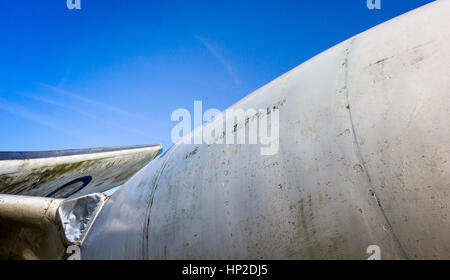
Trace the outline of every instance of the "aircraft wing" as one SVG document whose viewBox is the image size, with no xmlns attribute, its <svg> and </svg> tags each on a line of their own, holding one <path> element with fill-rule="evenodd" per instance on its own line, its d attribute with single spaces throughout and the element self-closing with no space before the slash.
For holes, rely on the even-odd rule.
<svg viewBox="0 0 450 280">
<path fill-rule="evenodd" d="M 162 149 L 162 145 L 140 145 L 138 146 L 129 146 L 102 148 L 33 152 L 0 152 L 0 194 L 8 194 L 58 198 L 78 197 L 83 195 L 107 190 L 122 184 L 152 160 Z"/>
<path fill-rule="evenodd" d="M 67 258 L 66 248 L 73 244 L 80 244 L 108 197 L 100 193 L 111 188 L 121 185 L 156 157 L 162 148 L 161 144 L 133 146 L 37 152 L 0 152 L 0 259 L 63 259 Z"/>
</svg>

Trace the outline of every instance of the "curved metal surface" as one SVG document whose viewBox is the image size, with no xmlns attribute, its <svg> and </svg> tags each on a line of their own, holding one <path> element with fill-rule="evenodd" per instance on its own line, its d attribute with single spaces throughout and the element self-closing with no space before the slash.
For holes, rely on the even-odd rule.
<svg viewBox="0 0 450 280">
<path fill-rule="evenodd" d="M 66 246 L 73 244 L 82 244 L 84 236 L 88 233 L 90 228 L 107 199 L 105 194 L 95 193 L 73 199 L 64 200 L 51 198 L 0 194 L 0 259 L 64 259 L 69 256 L 66 253 Z"/>
<path fill-rule="evenodd" d="M 110 147 L 98 148 L 76 149 L 61 150 L 47 151 L 29 151 L 7 152 L 0 152 L 0 160 L 11 160 L 26 159 L 49 158 L 76 155 L 82 155 L 98 153 L 107 152 L 111 152 L 129 150 L 147 148 L 160 148 L 160 145 L 153 144 L 155 145 L 140 145 L 124 146 Z"/>
<path fill-rule="evenodd" d="M 96 192 L 102 192 L 122 184 L 153 159 L 161 151 L 162 145 L 142 145 L 138 146 L 132 146 L 86 149 L 39 152 L 6 152 L 0 153 L 0 193 L 7 194 L 37 196 L 45 196 L 59 198 L 76 197 Z M 79 181 L 84 182 L 79 186 L 72 184 Z"/>
<path fill-rule="evenodd" d="M 65 244 L 62 238 L 60 227 L 58 212 L 58 208 L 63 200 L 59 199 L 8 195 L 0 194 L 0 259 L 61 259 L 64 255 Z"/>
<path fill-rule="evenodd" d="M 448 161 L 450 150 L 450 1 L 438 1 L 401 16 L 337 45 L 282 76 L 237 103 L 233 108 L 266 108 L 285 100 L 279 109 L 280 127 L 279 152 L 272 156 L 261 156 L 259 145 L 176 145 L 167 153 L 154 160 L 124 185 L 106 204 L 83 244 L 82 257 L 88 259 L 186 259 L 365 259 L 368 245 L 379 245 L 383 259 L 412 258 L 450 258 L 450 223 L 449 216 L 450 165 Z"/>
</svg>

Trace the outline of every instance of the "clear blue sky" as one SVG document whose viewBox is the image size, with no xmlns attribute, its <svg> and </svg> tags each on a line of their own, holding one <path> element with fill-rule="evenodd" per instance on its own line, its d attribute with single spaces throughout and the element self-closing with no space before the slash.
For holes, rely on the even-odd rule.
<svg viewBox="0 0 450 280">
<path fill-rule="evenodd" d="M 170 132 L 175 123 L 170 120 L 172 111 L 179 107 L 192 110 L 194 100 L 202 100 L 204 109 L 211 108 L 225 109 L 253 91 L 319 53 L 348 38 L 389 19 L 430 2 L 429 0 L 382 0 L 382 10 L 368 10 L 365 0 L 267 1 L 218 1 L 165 1 L 81 0 L 82 10 L 67 10 L 66 0 L 16 0 L 0 2 L 0 145 L 0 150 L 39 150 L 161 143 L 166 149 L 171 145 Z"/>
</svg>

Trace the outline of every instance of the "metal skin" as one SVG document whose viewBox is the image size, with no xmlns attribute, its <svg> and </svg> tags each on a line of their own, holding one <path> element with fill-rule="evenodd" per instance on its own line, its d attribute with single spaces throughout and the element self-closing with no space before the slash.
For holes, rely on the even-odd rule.
<svg viewBox="0 0 450 280">
<path fill-rule="evenodd" d="M 61 237 L 59 230 L 58 215 L 58 208 L 64 199 L 45 198 L 26 196 L 17 196 L 0 194 L 0 259 L 56 259 L 64 257 L 65 244 Z"/>
<path fill-rule="evenodd" d="M 161 149 L 162 145 L 141 145 L 132 146 L 86 149 L 36 152 L 0 152 L 0 194 L 8 194 L 34 196 L 44 196 L 58 198 L 77 197 L 95 192 L 101 192 L 123 184 L 128 179 L 153 159 Z"/>
<path fill-rule="evenodd" d="M 82 243 L 84 237 L 89 231 L 90 227 L 95 221 L 96 216 L 101 210 L 107 199 L 107 195 L 96 193 L 71 199 L 59 199 L 18 195 L 14 195 L 0 194 L 0 259 L 64 259 L 68 257 L 66 250 L 67 246 Z"/>
<path fill-rule="evenodd" d="M 367 259 L 366 249 L 371 245 L 380 246 L 382 259 L 427 259 L 450 258 L 450 162 L 450 1 L 437 1 L 401 16 L 354 37 L 324 52 L 256 91 L 236 104 L 232 108 L 266 108 L 285 100 L 279 108 L 280 127 L 279 150 L 274 156 L 260 155 L 260 145 L 196 145 L 178 144 L 154 160 L 132 178 L 107 202 L 81 247 L 82 259 Z"/>
<path fill-rule="evenodd" d="M 103 191 L 122 184 L 149 162 L 161 151 L 161 145 L 140 145 L 130 146 L 52 151 L 26 152 L 0 152 L 0 259 L 59 259 L 66 258 L 66 245 L 82 243 L 84 237 L 106 200 L 106 195 L 92 193 L 96 191 Z M 57 199 L 70 197 L 71 199 Z"/>
</svg>

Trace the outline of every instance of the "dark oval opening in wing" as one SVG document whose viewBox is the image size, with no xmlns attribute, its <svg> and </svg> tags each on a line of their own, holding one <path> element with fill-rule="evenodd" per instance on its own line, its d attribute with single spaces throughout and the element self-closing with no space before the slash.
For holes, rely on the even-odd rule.
<svg viewBox="0 0 450 280">
<path fill-rule="evenodd" d="M 71 181 L 70 182 L 65 184 L 54 191 L 47 195 L 47 197 L 60 198 L 66 198 L 76 193 L 85 187 L 92 181 L 92 177 L 90 176 L 85 176 Z"/>
</svg>

